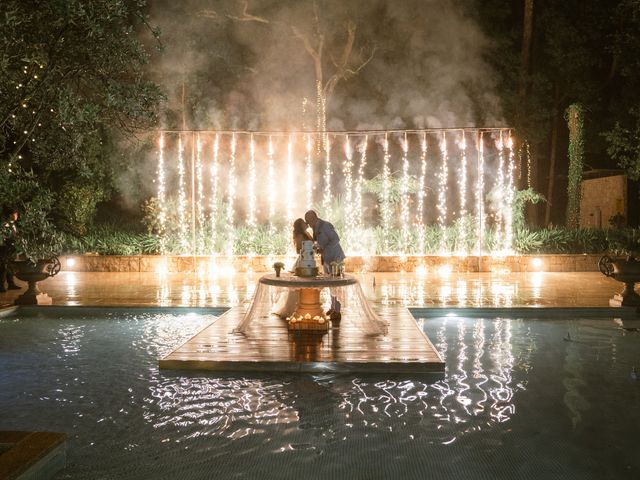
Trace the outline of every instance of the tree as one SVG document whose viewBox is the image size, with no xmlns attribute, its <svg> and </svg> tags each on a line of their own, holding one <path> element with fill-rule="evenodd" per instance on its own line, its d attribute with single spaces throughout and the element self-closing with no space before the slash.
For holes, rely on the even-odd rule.
<svg viewBox="0 0 640 480">
<path fill-rule="evenodd" d="M 74 184 L 76 188 L 84 187 L 83 197 L 90 191 L 95 199 L 105 196 L 111 187 L 112 173 L 117 166 L 106 157 L 105 147 L 113 143 L 118 136 L 130 136 L 156 123 L 156 108 L 162 96 L 157 86 L 145 79 L 144 66 L 150 57 L 147 49 L 138 37 L 141 31 L 150 31 L 153 38 L 158 36 L 148 25 L 145 14 L 145 2 L 140 0 L 53 0 L 46 2 L 31 0 L 9 0 L 3 3 L 3 14 L 0 18 L 0 109 L 0 167 L 5 175 L 10 168 L 15 176 L 23 172 L 33 171 L 40 187 L 55 192 L 62 199 L 65 186 Z M 78 212 L 69 212 L 71 220 Z M 6 203 L 17 199 L 0 199 Z"/>
<path fill-rule="evenodd" d="M 534 6 L 532 0 L 490 0 L 489 4 L 483 3 L 478 15 L 484 27 L 495 39 L 495 47 L 488 58 L 499 73 L 504 110 L 508 122 L 516 127 L 519 137 L 530 142 L 534 165 L 538 166 L 539 177 L 532 183 L 538 192 L 546 182 L 547 198 L 545 224 L 565 221 L 560 215 L 567 198 L 558 194 L 560 181 L 565 180 L 569 165 L 567 154 L 568 130 L 562 120 L 563 112 L 573 103 L 583 104 L 585 112 L 585 164 L 593 168 L 612 166 L 607 154 L 602 132 L 616 133 L 609 140 L 618 140 L 630 147 L 630 136 L 624 132 L 634 132 L 634 117 L 629 111 L 631 106 L 638 104 L 639 96 L 632 80 L 639 81 L 637 56 L 638 42 L 638 2 L 634 0 L 617 0 L 613 2 L 600 2 L 596 0 L 535 1 L 535 15 L 528 15 L 528 9 Z M 525 53 L 530 40 L 532 46 L 529 58 Z M 532 18 L 531 37 L 529 41 L 528 22 Z M 614 130 L 617 121 L 622 129 Z"/>
<path fill-rule="evenodd" d="M 616 27 L 610 48 L 615 60 L 612 66 L 607 82 L 607 91 L 617 93 L 610 97 L 609 110 L 616 113 L 609 129 L 603 133 L 607 146 L 607 152 L 627 174 L 632 180 L 640 180 L 640 106 L 640 92 L 637 87 L 640 82 L 640 60 L 637 53 L 640 49 L 640 3 L 632 0 L 622 0 L 614 11 L 614 19 Z"/>
<path fill-rule="evenodd" d="M 354 51 L 356 41 L 357 25 L 349 18 L 345 24 L 346 35 L 341 47 L 337 48 L 339 55 L 328 52 L 331 39 L 327 39 L 328 31 L 323 24 L 324 20 L 319 13 L 317 2 L 313 1 L 313 31 L 306 31 L 298 25 L 270 20 L 265 17 L 248 13 L 248 1 L 244 1 L 242 15 L 228 15 L 233 21 L 257 22 L 265 24 L 273 24 L 277 27 L 284 27 L 292 32 L 296 39 L 300 41 L 306 53 L 311 57 L 315 76 L 316 106 L 316 130 L 320 132 L 326 131 L 326 122 L 327 102 L 339 82 L 357 75 L 371 60 L 375 53 L 375 46 L 367 52 L 361 48 L 358 52 Z M 322 149 L 326 149 L 326 139 L 323 139 Z"/>
</svg>

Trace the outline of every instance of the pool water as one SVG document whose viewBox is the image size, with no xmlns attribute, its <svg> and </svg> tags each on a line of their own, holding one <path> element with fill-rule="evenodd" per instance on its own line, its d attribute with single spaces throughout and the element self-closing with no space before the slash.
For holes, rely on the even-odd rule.
<svg viewBox="0 0 640 480">
<path fill-rule="evenodd" d="M 541 319 L 420 318 L 419 323 L 446 360 L 445 379 L 435 380 L 380 375 L 218 375 L 158 371 L 156 360 L 212 321 L 212 315 L 97 310 L 84 314 L 19 315 L 0 319 L 0 430 L 42 430 L 68 432 L 68 467 L 56 477 L 60 479 L 349 478 L 539 478 L 620 479 L 640 478 L 640 381 L 632 377 L 633 366 L 640 367 L 640 332 L 621 328 L 621 320 L 605 319 L 542 320 Z M 640 320 L 624 321 L 624 327 L 640 327 Z"/>
</svg>

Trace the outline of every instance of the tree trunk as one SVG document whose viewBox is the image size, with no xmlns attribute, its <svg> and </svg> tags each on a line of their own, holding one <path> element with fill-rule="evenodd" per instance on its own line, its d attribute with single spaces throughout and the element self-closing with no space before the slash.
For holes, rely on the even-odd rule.
<svg viewBox="0 0 640 480">
<path fill-rule="evenodd" d="M 530 71 L 533 29 L 534 0 L 524 0 L 523 36 L 522 38 L 521 61 L 519 88 L 519 93 L 520 105 L 523 106 L 527 96 Z"/>
<path fill-rule="evenodd" d="M 526 117 L 527 101 L 531 63 L 532 40 L 533 34 L 533 22 L 534 0 L 524 0 L 523 30 L 521 50 L 521 60 L 518 91 L 519 104 L 516 114 L 517 119 L 516 126 L 520 127 L 522 120 Z M 537 191 L 538 181 L 537 177 L 538 171 L 538 167 L 535 155 L 531 155 L 529 159 L 525 152 L 521 157 L 527 164 L 521 164 L 520 172 L 526 172 L 528 175 L 521 175 L 519 183 L 521 188 L 532 188 Z M 527 216 L 530 222 L 537 225 L 539 216 L 539 208 L 532 204 L 527 207 Z M 523 147 L 528 148 L 526 137 L 521 139 L 521 152 Z"/>
<path fill-rule="evenodd" d="M 549 226 L 551 219 L 551 211 L 553 204 L 553 197 L 555 178 L 555 167 L 557 155 L 557 148 L 561 117 L 559 104 L 560 98 L 559 88 L 556 84 L 554 99 L 554 111 L 552 123 L 550 154 L 549 168 L 547 192 L 547 200 L 545 212 L 545 220 L 544 227 Z"/>
</svg>

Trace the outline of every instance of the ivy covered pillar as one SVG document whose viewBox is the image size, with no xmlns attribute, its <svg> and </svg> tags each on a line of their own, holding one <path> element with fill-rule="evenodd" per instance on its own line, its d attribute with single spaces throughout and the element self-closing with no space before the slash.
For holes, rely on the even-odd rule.
<svg viewBox="0 0 640 480">
<path fill-rule="evenodd" d="M 565 119 L 567 120 L 569 132 L 569 147 L 568 154 L 569 158 L 568 179 L 568 198 L 566 218 L 566 227 L 575 229 L 579 227 L 580 218 L 581 185 L 584 160 L 584 109 L 581 104 L 576 103 L 569 106 L 565 113 Z"/>
</svg>

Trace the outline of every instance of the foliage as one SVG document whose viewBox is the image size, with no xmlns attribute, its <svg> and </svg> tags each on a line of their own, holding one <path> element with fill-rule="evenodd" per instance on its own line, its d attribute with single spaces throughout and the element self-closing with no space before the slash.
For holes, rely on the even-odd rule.
<svg viewBox="0 0 640 480">
<path fill-rule="evenodd" d="M 546 201 L 543 195 L 535 191 L 531 188 L 520 190 L 516 190 L 514 193 L 514 200 L 512 206 L 512 219 L 514 231 L 517 232 L 522 231 L 526 229 L 526 225 L 525 210 L 527 203 L 536 204 L 542 201 Z"/>
<path fill-rule="evenodd" d="M 572 104 L 566 111 L 565 117 L 567 121 L 569 129 L 569 159 L 568 182 L 568 199 L 566 220 L 568 228 L 578 228 L 580 221 L 581 184 L 584 161 L 584 108 L 579 104 Z"/>
<path fill-rule="evenodd" d="M 40 187 L 33 172 L 15 167 L 11 170 L 0 170 L 0 199 L 4 199 L 4 206 L 18 209 L 19 217 L 16 227 L 18 232 L 17 253 L 25 256 L 30 260 L 34 262 L 39 259 L 46 259 L 59 254 L 62 247 L 61 239 L 51 220 L 51 213 L 55 197 L 48 191 Z"/>
<path fill-rule="evenodd" d="M 625 169 L 626 173 L 631 180 L 640 180 L 640 113 L 636 113 L 637 117 L 636 123 L 633 129 L 623 127 L 619 121 L 615 125 L 610 131 L 603 133 L 608 143 L 607 152 L 618 164 L 621 168 Z M 632 109 L 633 112 L 638 109 Z"/>
<path fill-rule="evenodd" d="M 114 0 L 58 0 L 43 2 L 32 0 L 8 0 L 3 3 L 3 13 L 0 17 L 0 100 L 0 169 L 17 168 L 34 173 L 32 178 L 43 189 L 54 193 L 54 220 L 64 229 L 78 234 L 87 228 L 95 211 L 95 204 L 110 192 L 116 165 L 113 160 L 122 158 L 113 154 L 118 135 L 129 135 L 155 124 L 157 106 L 161 96 L 157 87 L 145 79 L 144 66 L 150 56 L 136 34 L 147 27 L 144 1 Z M 2 204 L 21 199 L 0 197 Z"/>
<path fill-rule="evenodd" d="M 63 230 L 76 235 L 83 235 L 92 224 L 98 202 L 104 199 L 106 193 L 100 187 L 92 188 L 88 185 L 76 184 L 71 182 L 67 182 L 62 189 L 56 203 L 57 212 L 65 212 L 60 217 L 59 224 Z"/>
<path fill-rule="evenodd" d="M 128 255 L 155 254 L 159 253 L 159 238 L 152 234 L 139 233 L 123 231 L 121 226 L 115 225 L 104 224 L 90 228 L 86 234 L 81 236 L 76 236 L 69 234 L 64 235 L 65 253 L 115 255 Z"/>
<path fill-rule="evenodd" d="M 534 189 L 545 192 L 543 182 L 548 182 L 552 145 L 556 148 L 556 171 L 560 176 L 569 171 L 568 158 L 562 154 L 568 138 L 568 130 L 558 127 L 556 141 L 552 143 L 554 124 L 559 127 L 558 117 L 570 105 L 579 102 L 589 114 L 584 126 L 585 163 L 592 168 L 613 168 L 612 158 L 633 178 L 640 177 L 640 146 L 637 135 L 640 131 L 640 88 L 640 57 L 636 54 L 640 48 L 640 3 L 635 0 L 614 0 L 606 2 L 574 0 L 534 2 L 532 49 L 529 68 L 522 64 L 522 1 L 484 0 L 475 2 L 475 15 L 491 39 L 491 45 L 485 56 L 497 73 L 496 80 L 501 105 L 507 123 L 515 128 L 520 140 L 528 140 L 531 144 Z M 558 223 L 563 211 L 562 205 L 566 199 L 555 195 L 553 222 Z"/>
<path fill-rule="evenodd" d="M 388 178 L 388 201 L 392 204 L 400 202 L 403 193 L 402 176 L 402 172 L 397 172 L 395 173 L 391 173 Z M 363 191 L 374 194 L 380 202 L 384 195 L 384 181 L 382 172 L 374 177 L 365 181 L 363 185 Z M 407 193 L 414 194 L 419 190 L 419 180 L 414 176 L 410 174 L 407 184 Z"/>
</svg>

